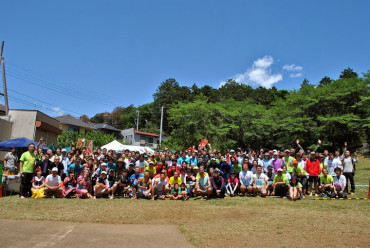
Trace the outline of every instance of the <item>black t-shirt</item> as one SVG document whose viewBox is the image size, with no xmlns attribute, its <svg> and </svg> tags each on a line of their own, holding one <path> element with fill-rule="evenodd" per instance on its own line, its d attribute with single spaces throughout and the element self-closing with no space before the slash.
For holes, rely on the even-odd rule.
<svg viewBox="0 0 370 248">
<path fill-rule="evenodd" d="M 112 187 L 114 184 L 116 180 L 115 181 L 115 176 L 112 176 L 108 175 L 108 179 L 109 187 Z"/>
<path fill-rule="evenodd" d="M 122 175 L 118 175 L 116 179 L 116 182 L 122 181 L 121 182 L 119 185 L 121 187 L 128 187 L 126 186 L 130 185 L 131 182 L 128 176 L 126 177 Z"/>
<path fill-rule="evenodd" d="M 100 183 L 106 185 L 106 181 L 105 180 L 107 179 L 102 179 L 101 175 L 99 178 L 98 176 L 97 183 Z"/>
</svg>

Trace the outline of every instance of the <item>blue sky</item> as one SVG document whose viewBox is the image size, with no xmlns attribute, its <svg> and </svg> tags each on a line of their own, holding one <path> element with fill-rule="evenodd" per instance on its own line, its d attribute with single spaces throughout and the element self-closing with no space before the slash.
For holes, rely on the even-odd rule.
<svg viewBox="0 0 370 248">
<path fill-rule="evenodd" d="M 66 112 L 73 115 L 86 114 L 90 117 L 99 112 L 111 111 L 114 106 L 140 105 L 152 101 L 152 95 L 163 80 L 174 77 L 181 85 L 191 86 L 194 82 L 199 86 L 206 85 L 217 87 L 230 78 L 255 86 L 276 87 L 280 89 L 295 89 L 306 78 L 312 83 L 317 83 L 324 75 L 336 79 L 344 68 L 350 67 L 359 73 L 370 70 L 370 19 L 368 14 L 370 1 L 231 1 L 82 1 L 6 1 L 1 1 L 0 40 L 5 40 L 4 56 L 6 61 L 10 108 L 36 108 L 55 117 Z"/>
</svg>

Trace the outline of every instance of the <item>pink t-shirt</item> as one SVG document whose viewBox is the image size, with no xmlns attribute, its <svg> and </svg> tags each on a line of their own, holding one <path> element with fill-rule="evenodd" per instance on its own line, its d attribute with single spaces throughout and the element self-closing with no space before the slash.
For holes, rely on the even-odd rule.
<svg viewBox="0 0 370 248">
<path fill-rule="evenodd" d="M 229 184 L 234 185 L 239 183 L 239 180 L 236 178 L 233 179 L 229 178 L 228 181 Z"/>
</svg>

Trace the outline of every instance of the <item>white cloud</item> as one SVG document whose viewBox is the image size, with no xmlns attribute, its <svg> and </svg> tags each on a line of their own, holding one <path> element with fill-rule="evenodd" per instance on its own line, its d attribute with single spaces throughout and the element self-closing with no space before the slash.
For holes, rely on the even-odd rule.
<svg viewBox="0 0 370 248">
<path fill-rule="evenodd" d="M 291 73 L 289 76 L 292 78 L 300 77 L 304 74 L 300 73 Z"/>
<path fill-rule="evenodd" d="M 301 66 L 297 66 L 294 64 L 290 65 L 285 65 L 281 68 L 284 70 L 289 71 L 302 71 L 303 69 L 303 67 Z"/>
<path fill-rule="evenodd" d="M 266 88 L 271 88 L 273 84 L 278 82 L 283 79 L 283 75 L 279 73 L 277 74 L 272 74 L 271 66 L 274 62 L 274 59 L 270 56 L 267 55 L 262 58 L 255 60 L 252 66 L 245 71 L 244 73 L 240 73 L 233 76 L 232 79 L 236 81 L 237 83 L 253 85 L 262 86 Z M 223 81 L 224 82 L 220 82 L 219 87 L 221 87 L 227 82 Z"/>
<path fill-rule="evenodd" d="M 60 109 L 62 108 L 58 107 L 54 107 L 52 108 L 53 112 L 54 112 L 58 115 L 64 115 L 64 111 Z"/>
</svg>

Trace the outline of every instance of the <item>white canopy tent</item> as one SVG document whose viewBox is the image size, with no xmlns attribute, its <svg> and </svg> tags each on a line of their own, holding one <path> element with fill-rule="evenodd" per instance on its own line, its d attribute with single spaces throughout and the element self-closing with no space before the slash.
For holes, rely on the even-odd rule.
<svg viewBox="0 0 370 248">
<path fill-rule="evenodd" d="M 124 145 L 119 142 L 116 140 L 113 141 L 101 147 L 101 149 L 105 148 L 108 150 L 122 151 L 127 149 L 131 151 L 137 151 L 141 153 L 145 153 L 149 152 L 150 154 L 154 154 L 155 152 L 154 150 L 148 147 L 134 146 L 128 145 Z"/>
</svg>

